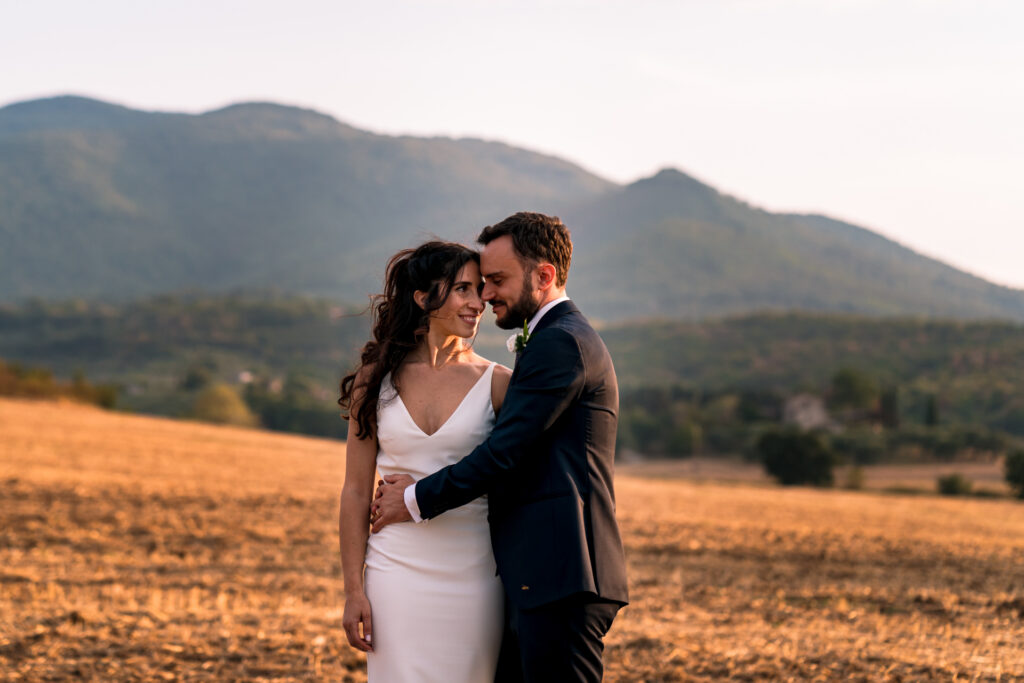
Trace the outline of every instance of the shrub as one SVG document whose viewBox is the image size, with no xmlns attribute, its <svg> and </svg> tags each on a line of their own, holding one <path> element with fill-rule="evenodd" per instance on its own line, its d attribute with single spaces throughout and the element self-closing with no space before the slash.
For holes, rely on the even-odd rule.
<svg viewBox="0 0 1024 683">
<path fill-rule="evenodd" d="M 43 368 L 26 368 L 18 364 L 8 364 L 0 359 L 0 395 L 6 395 L 37 398 L 69 397 L 76 400 L 95 404 L 105 408 L 113 408 L 117 400 L 117 388 L 111 385 L 94 385 L 89 383 L 81 371 L 77 371 L 69 384 L 59 383 L 50 370 Z"/>
<path fill-rule="evenodd" d="M 847 472 L 843 484 L 843 488 L 850 490 L 863 490 L 865 483 L 865 476 L 863 467 L 859 465 L 853 465 Z"/>
<path fill-rule="evenodd" d="M 213 384 L 200 393 L 193 406 L 192 416 L 202 421 L 243 426 L 253 426 L 257 424 L 257 420 L 246 404 L 234 389 L 224 384 Z"/>
<path fill-rule="evenodd" d="M 937 489 L 940 494 L 949 496 L 966 495 L 970 494 L 973 485 L 972 482 L 959 473 L 952 473 L 937 478 Z"/>
<path fill-rule="evenodd" d="M 700 451 L 702 440 L 702 431 L 700 425 L 692 422 L 687 422 L 676 427 L 672 432 L 669 441 L 667 445 L 669 453 L 675 456 L 690 456 Z"/>
<path fill-rule="evenodd" d="M 1008 454 L 1004 462 L 1005 479 L 1009 484 L 1019 498 L 1024 498 L 1024 450 L 1015 450 Z"/>
<path fill-rule="evenodd" d="M 789 429 L 768 431 L 759 438 L 756 448 L 767 473 L 784 485 L 808 484 L 818 486 L 831 486 L 834 480 L 833 469 L 837 458 L 824 439 L 819 434 Z"/>
</svg>

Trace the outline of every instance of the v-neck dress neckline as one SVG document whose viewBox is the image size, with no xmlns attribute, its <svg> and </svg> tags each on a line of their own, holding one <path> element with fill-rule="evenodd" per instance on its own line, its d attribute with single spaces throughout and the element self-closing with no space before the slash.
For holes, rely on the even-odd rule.
<svg viewBox="0 0 1024 683">
<path fill-rule="evenodd" d="M 485 379 L 489 379 L 493 373 L 493 370 L 496 363 L 492 362 L 463 397 L 455 409 L 435 431 L 428 433 L 416 422 L 404 401 L 398 391 L 394 390 L 395 397 L 400 404 L 404 413 L 412 425 L 426 438 L 430 438 L 441 432 L 456 416 Z M 491 383 L 488 380 L 487 385 L 488 392 L 490 389 Z M 392 388 L 395 386 L 389 377 Z"/>
</svg>

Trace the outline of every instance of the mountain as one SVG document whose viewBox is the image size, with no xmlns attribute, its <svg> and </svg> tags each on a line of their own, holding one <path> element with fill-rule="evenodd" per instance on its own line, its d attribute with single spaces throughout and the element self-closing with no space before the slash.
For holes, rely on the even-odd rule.
<svg viewBox="0 0 1024 683">
<path fill-rule="evenodd" d="M 380 136 L 361 131 L 315 112 L 271 104 L 242 104 L 200 115 L 147 113 L 82 98 L 62 97 L 13 105 L 0 109 L 0 298 L 49 297 L 125 297 L 186 288 L 223 289 L 275 286 L 284 290 L 321 293 L 359 300 L 378 287 L 386 254 L 435 233 L 470 240 L 481 227 L 525 205 L 551 211 L 564 199 L 581 200 L 609 190 L 611 184 L 566 162 L 505 145 L 474 140 Z"/>
<path fill-rule="evenodd" d="M 895 315 L 1024 319 L 1024 292 L 1000 287 L 923 256 L 867 230 L 823 216 L 769 213 L 722 194 L 685 173 L 669 169 L 626 186 L 615 185 L 563 160 L 498 143 L 467 139 L 392 137 L 359 130 L 317 112 L 269 103 L 240 104 L 197 115 L 145 112 L 74 96 L 18 103 L 0 109 L 0 301 L 75 297 L 124 300 L 155 293 L 184 290 L 227 291 L 274 289 L 359 302 L 378 288 L 386 257 L 433 234 L 470 242 L 481 227 L 520 209 L 559 214 L 572 229 L 576 246 L 569 292 L 593 318 L 607 321 L 649 316 L 691 318 L 764 309 L 797 309 Z"/>
<path fill-rule="evenodd" d="M 821 216 L 769 213 L 729 197 L 677 170 L 665 170 L 654 176 L 609 192 L 565 214 L 567 224 L 585 226 L 574 234 L 580 253 L 574 277 L 578 290 L 602 292 L 586 309 L 597 317 L 614 318 L 627 309 L 635 316 L 691 318 L 768 309 L 793 309 L 890 315 L 905 314 L 943 317 L 1024 319 L 1024 292 L 995 285 L 922 255 L 866 229 Z"/>
</svg>

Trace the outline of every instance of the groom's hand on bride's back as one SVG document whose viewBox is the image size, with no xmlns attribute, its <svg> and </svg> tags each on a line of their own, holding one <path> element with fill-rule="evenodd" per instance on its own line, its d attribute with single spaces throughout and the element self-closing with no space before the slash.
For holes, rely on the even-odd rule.
<svg viewBox="0 0 1024 683">
<path fill-rule="evenodd" d="M 411 521 L 412 518 L 405 503 L 404 492 L 408 486 L 415 484 L 415 480 L 406 474 L 388 475 L 379 482 L 371 508 L 372 533 L 377 533 L 386 526 L 393 523 Z"/>
</svg>

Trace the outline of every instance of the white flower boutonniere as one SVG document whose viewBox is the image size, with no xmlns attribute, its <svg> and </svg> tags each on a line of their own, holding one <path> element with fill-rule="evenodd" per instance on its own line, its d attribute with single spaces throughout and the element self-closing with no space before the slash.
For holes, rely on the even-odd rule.
<svg viewBox="0 0 1024 683">
<path fill-rule="evenodd" d="M 516 353 L 521 353 L 525 348 L 529 340 L 530 336 L 528 329 L 528 324 L 524 321 L 523 327 L 522 331 L 509 337 L 506 344 L 509 352 Z"/>
</svg>

